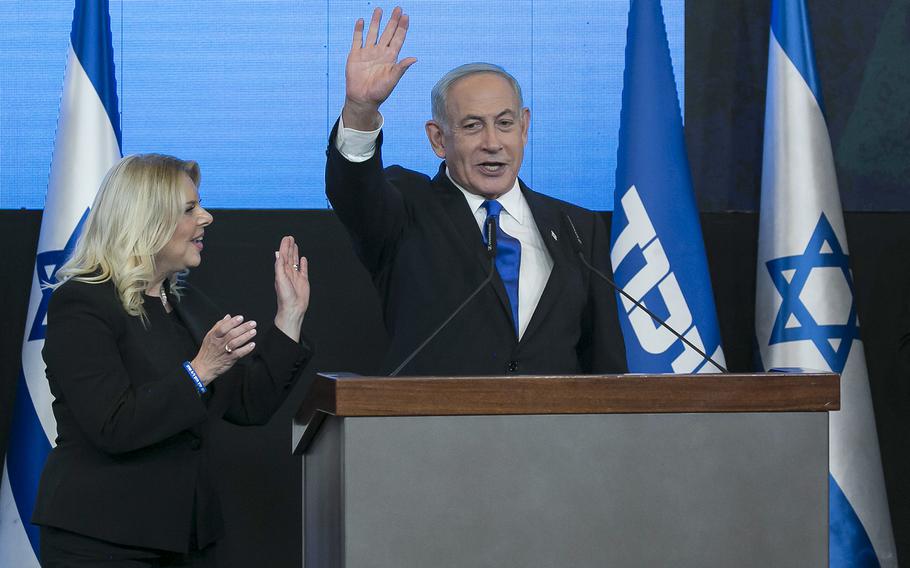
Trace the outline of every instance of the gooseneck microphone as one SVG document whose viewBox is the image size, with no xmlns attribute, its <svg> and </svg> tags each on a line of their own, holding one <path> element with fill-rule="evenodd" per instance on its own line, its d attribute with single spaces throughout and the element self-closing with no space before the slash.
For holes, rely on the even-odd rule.
<svg viewBox="0 0 910 568">
<path fill-rule="evenodd" d="M 587 261 L 584 255 L 583 248 L 583 242 L 571 219 L 567 213 L 563 213 L 564 218 L 571 230 L 571 239 L 572 247 L 583 264 L 586 267 L 632 303 L 638 308 L 645 312 L 653 320 L 669 331 L 686 345 L 702 356 L 704 360 L 709 362 L 723 373 L 728 373 L 729 371 L 710 357 L 703 351 L 697 347 L 670 326 L 661 318 L 647 308 L 639 301 L 634 298 L 618 285 L 614 281 Z"/>
<path fill-rule="evenodd" d="M 487 236 L 487 252 L 490 262 L 490 268 L 487 276 L 467 298 L 415 349 L 410 354 L 396 369 L 389 374 L 390 377 L 394 377 L 440 333 L 471 301 L 482 289 L 490 283 L 496 270 L 495 264 L 497 248 L 497 233 L 495 220 L 493 216 L 488 216 L 486 220 L 484 229 Z"/>
</svg>

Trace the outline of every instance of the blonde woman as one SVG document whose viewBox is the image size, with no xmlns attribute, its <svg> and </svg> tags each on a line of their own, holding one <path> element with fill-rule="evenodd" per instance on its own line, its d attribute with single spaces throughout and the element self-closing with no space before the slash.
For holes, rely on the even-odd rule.
<svg viewBox="0 0 910 568">
<path fill-rule="evenodd" d="M 125 157 L 106 175 L 71 259 L 58 271 L 58 286 L 51 296 L 44 353 L 59 436 L 43 471 L 32 522 L 41 526 L 42 566 L 214 566 L 214 544 L 223 532 L 219 502 L 211 477 L 206 440 L 212 420 L 222 417 L 238 424 L 264 424 L 283 401 L 311 354 L 300 334 L 309 300 L 307 265 L 292 237 L 283 237 L 274 264 L 277 307 L 274 325 L 266 326 L 218 311 L 205 297 L 182 280 L 188 270 L 200 264 L 205 230 L 214 218 L 201 206 L 198 193 L 200 174 L 197 163 L 151 154 Z"/>
</svg>

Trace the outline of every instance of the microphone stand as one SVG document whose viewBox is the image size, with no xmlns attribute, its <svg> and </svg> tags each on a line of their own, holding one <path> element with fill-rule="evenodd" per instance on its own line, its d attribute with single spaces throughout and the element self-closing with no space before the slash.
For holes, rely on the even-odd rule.
<svg viewBox="0 0 910 568">
<path fill-rule="evenodd" d="M 568 214 L 564 213 L 564 217 L 571 229 L 573 237 L 572 244 L 575 251 L 582 263 L 590 270 L 597 275 L 623 296 L 643 311 L 657 323 L 669 331 L 686 345 L 702 356 L 704 360 L 708 361 L 722 373 L 729 373 L 729 371 L 667 324 L 664 320 L 647 308 L 639 301 L 634 298 L 602 272 L 588 262 L 583 253 L 583 244 L 581 238 Z"/>
<path fill-rule="evenodd" d="M 397 376 L 399 372 L 437 336 L 463 309 L 492 279 L 496 269 L 495 262 L 497 246 L 495 222 L 493 217 L 488 217 L 486 223 L 485 229 L 487 234 L 487 253 L 490 259 L 490 268 L 487 276 L 481 283 L 416 349 L 393 371 L 389 375 L 391 378 Z"/>
</svg>

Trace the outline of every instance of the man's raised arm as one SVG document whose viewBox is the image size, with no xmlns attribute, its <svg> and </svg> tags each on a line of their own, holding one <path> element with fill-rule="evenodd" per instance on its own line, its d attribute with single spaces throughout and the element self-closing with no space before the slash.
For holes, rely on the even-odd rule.
<svg viewBox="0 0 910 568">
<path fill-rule="evenodd" d="M 382 120 L 378 108 L 390 95 L 408 68 L 417 61 L 413 57 L 398 62 L 398 55 L 404 42 L 408 26 L 408 17 L 396 6 L 383 32 L 379 34 L 382 10 L 374 10 L 367 33 L 364 39 L 364 21 L 360 18 L 355 25 L 351 49 L 346 64 L 346 98 L 339 127 L 331 140 L 326 165 L 326 194 L 354 242 L 356 252 L 369 271 L 374 274 L 381 270 L 384 262 L 392 255 L 405 223 L 405 209 L 401 194 L 385 177 L 380 159 L 375 158 Z"/>
</svg>

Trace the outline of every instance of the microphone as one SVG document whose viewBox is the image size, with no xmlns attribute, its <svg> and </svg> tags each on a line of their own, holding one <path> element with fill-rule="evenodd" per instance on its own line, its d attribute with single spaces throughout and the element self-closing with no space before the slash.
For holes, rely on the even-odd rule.
<svg viewBox="0 0 910 568">
<path fill-rule="evenodd" d="M 563 213 L 564 218 L 571 230 L 571 236 L 570 241 L 575 252 L 585 267 L 586 267 L 632 303 L 638 308 L 645 312 L 653 320 L 669 331 L 686 345 L 702 356 L 704 360 L 709 362 L 723 373 L 730 373 L 727 369 L 715 361 L 702 350 L 697 347 L 670 326 L 662 319 L 629 294 L 606 275 L 588 262 L 584 255 L 583 248 L 583 242 L 571 219 L 567 213 Z"/>
<path fill-rule="evenodd" d="M 490 268 L 487 276 L 467 298 L 414 350 L 408 356 L 396 369 L 389 374 L 390 377 L 394 377 L 440 333 L 471 301 L 482 289 L 490 283 L 496 270 L 495 262 L 497 247 L 497 236 L 496 232 L 495 221 L 492 216 L 488 216 L 485 223 L 485 230 L 487 237 L 487 253 L 490 260 Z"/>
<path fill-rule="evenodd" d="M 497 239 L 498 239 L 495 220 L 492 216 L 488 216 L 485 226 L 485 230 L 487 237 L 487 252 L 489 257 L 495 262 L 498 243 Z M 490 273 L 492 276 L 492 271 Z"/>
</svg>

